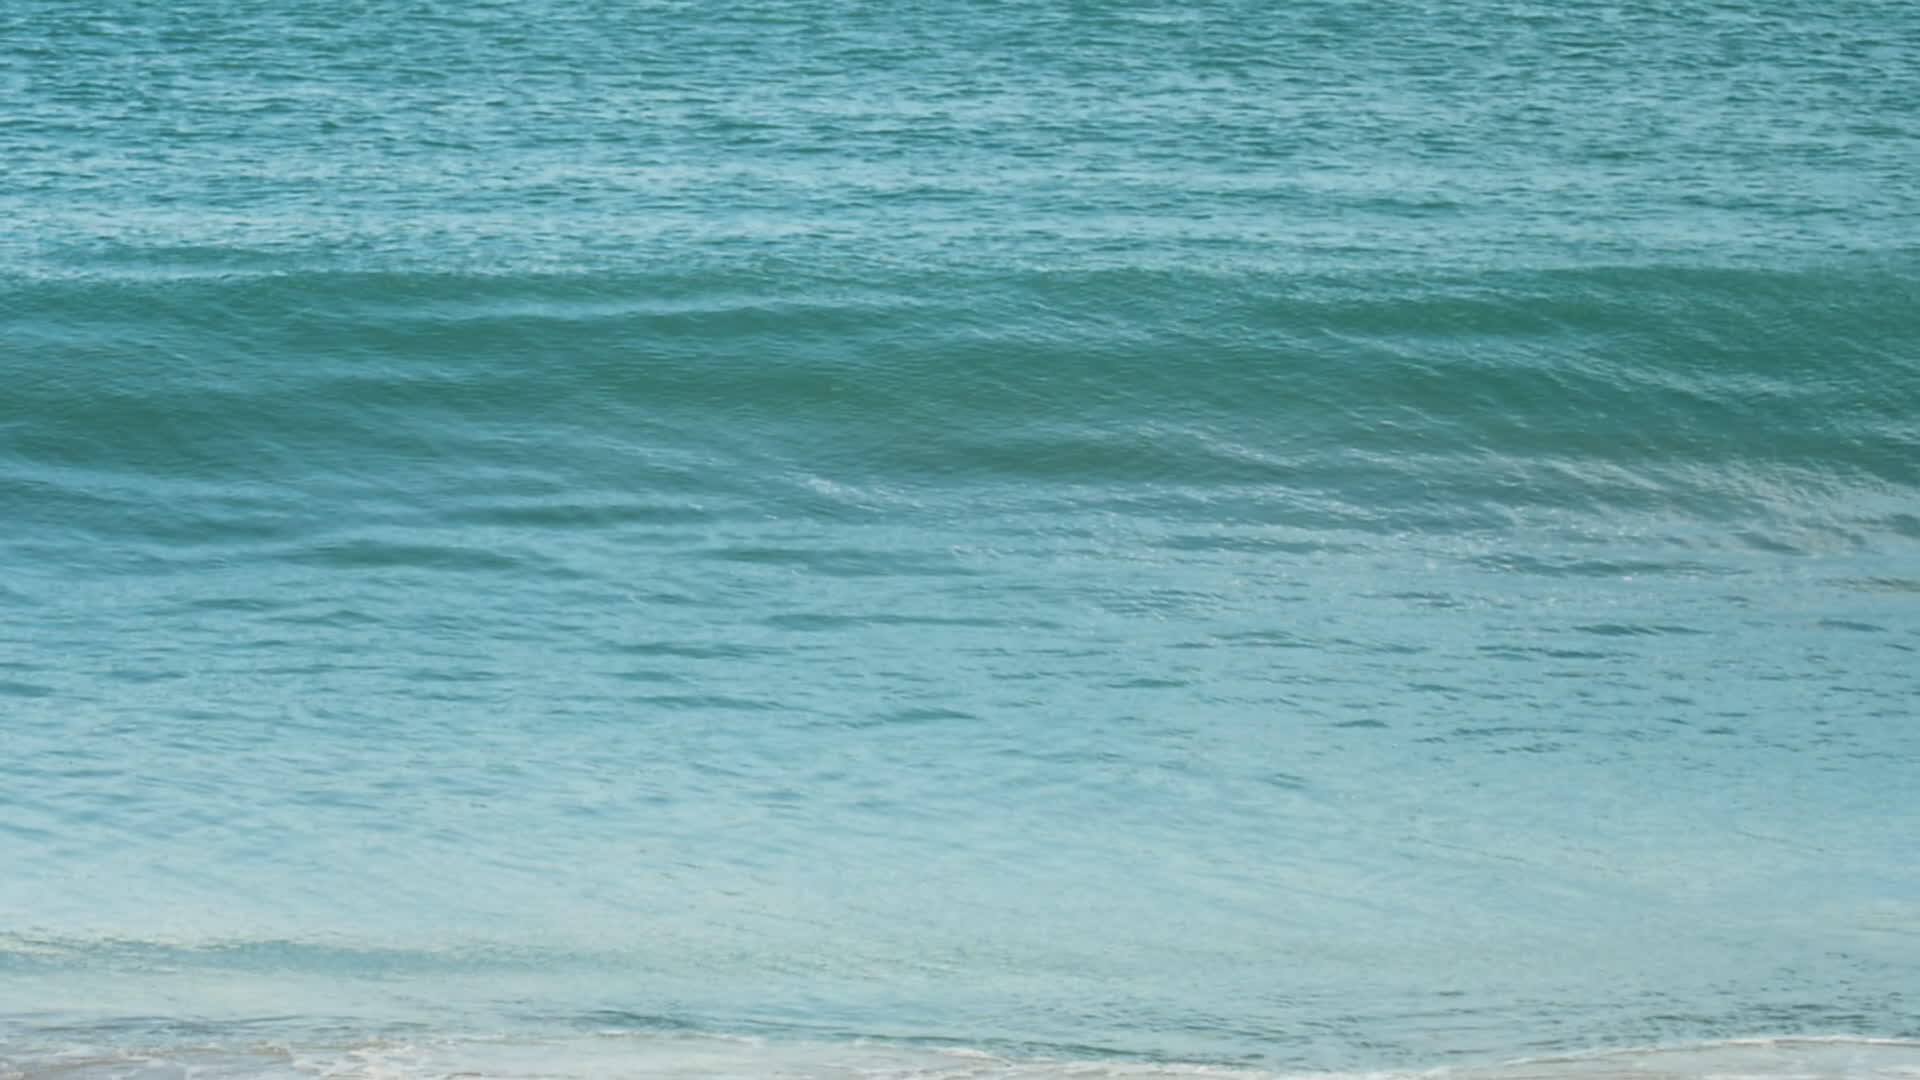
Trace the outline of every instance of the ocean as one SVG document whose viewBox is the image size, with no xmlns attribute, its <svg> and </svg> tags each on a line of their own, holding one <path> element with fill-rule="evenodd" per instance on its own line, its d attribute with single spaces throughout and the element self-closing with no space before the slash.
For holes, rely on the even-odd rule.
<svg viewBox="0 0 1920 1080">
<path fill-rule="evenodd" d="M 1299 1076 L 1555 1080 L 1920 1078 L 1920 6 L 1898 0 L 1596 2 L 1315 0 L 771 0 L 747 6 L 672 0 L 0 0 L 0 1080 L 1263 1080 Z"/>
</svg>

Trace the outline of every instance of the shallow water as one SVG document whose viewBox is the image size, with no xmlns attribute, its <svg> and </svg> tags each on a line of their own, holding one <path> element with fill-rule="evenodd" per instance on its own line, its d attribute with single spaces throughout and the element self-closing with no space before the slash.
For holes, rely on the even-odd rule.
<svg viewBox="0 0 1920 1080">
<path fill-rule="evenodd" d="M 1920 954 L 1915 650 L 1920 650 L 1920 189 L 1920 58 L 1908 5 L 1610 7 L 945 3 L 857 9 L 800 0 L 741 10 L 528 1 L 482 5 L 12 5 L 0 17 L 13 119 L 0 128 L 0 372 L 0 1076 L 1044 1076 L 1439 1069 L 1477 1076 L 1913 1076 Z"/>
</svg>

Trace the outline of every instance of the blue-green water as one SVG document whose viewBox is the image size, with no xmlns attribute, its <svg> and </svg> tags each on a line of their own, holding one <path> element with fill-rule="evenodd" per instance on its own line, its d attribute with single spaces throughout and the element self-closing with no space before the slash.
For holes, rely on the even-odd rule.
<svg viewBox="0 0 1920 1080">
<path fill-rule="evenodd" d="M 778 0 L 751 8 L 603 0 L 4 3 L 0 2 L 0 1079 L 1060 1080 L 1442 1069 L 1475 1078 L 1911 1076 L 1920 1071 L 1920 174 L 1920 8 L 1901 2 L 1454 5 Z"/>
</svg>

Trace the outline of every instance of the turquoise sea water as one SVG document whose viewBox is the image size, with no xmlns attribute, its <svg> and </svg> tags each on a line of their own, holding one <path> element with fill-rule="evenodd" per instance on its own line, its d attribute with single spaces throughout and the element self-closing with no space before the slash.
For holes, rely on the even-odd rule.
<svg viewBox="0 0 1920 1080">
<path fill-rule="evenodd" d="M 1920 9 L 1906 2 L 1585 4 L 776 1 L 752 7 L 592 0 L 4 3 L 0 2 L 0 1080 L 819 1078 L 823 1080 L 1159 1080 L 1439 1069 L 1470 1078 L 1920 1076 L 1920 169 Z"/>
</svg>

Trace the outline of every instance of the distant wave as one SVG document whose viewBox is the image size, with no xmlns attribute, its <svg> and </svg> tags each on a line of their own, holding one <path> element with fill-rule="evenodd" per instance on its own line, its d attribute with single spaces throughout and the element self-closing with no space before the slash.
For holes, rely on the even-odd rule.
<svg viewBox="0 0 1920 1080">
<path fill-rule="evenodd" d="M 731 498 L 830 513 L 812 477 L 888 499 L 1009 485 L 1042 497 L 1101 500 L 1130 513 L 1201 503 L 1221 519 L 1322 530 L 1452 533 L 1602 521 L 1609 530 L 1750 532 L 1786 546 L 1920 536 L 1910 505 L 1920 482 L 1920 299 L 1912 266 L 1734 270 L 1653 266 L 1563 270 L 1319 275 L 1228 271 L 908 269 L 885 265 L 739 265 L 722 262 L 624 274 L 250 273 L 233 276 L 44 278 L 0 283 L 16 351 L 0 436 L 16 504 L 108 529 L 126 520 L 124 485 L 239 481 L 324 499 L 366 477 L 444 504 L 451 467 L 602 506 L 607 513 L 681 514 Z"/>
</svg>

